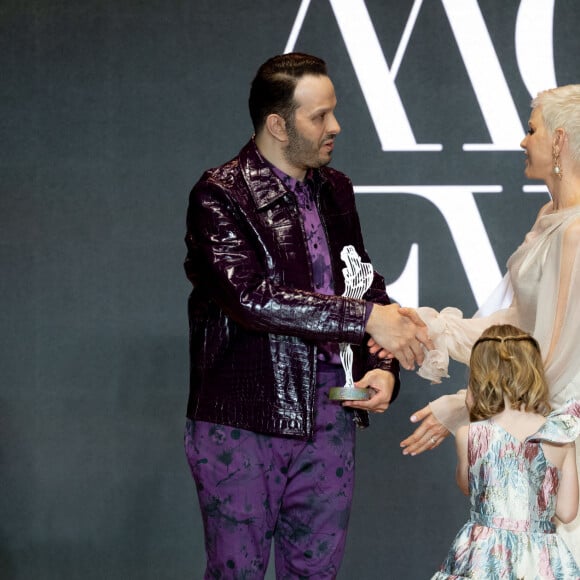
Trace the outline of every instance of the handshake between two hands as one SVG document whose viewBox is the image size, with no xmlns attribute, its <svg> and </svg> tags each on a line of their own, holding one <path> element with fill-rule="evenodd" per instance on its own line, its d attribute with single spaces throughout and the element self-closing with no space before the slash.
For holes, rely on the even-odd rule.
<svg viewBox="0 0 580 580">
<path fill-rule="evenodd" d="M 372 336 L 368 343 L 370 352 L 382 358 L 391 357 L 397 358 L 402 366 L 408 370 L 413 370 L 416 364 L 420 365 L 424 363 L 427 351 L 433 351 L 429 356 L 437 352 L 428 332 L 427 326 L 414 309 L 401 307 L 397 304 L 384 305 L 374 304 L 365 330 Z M 414 432 L 400 443 L 404 455 L 414 456 L 439 446 L 450 433 L 446 427 L 433 415 L 431 408 L 428 404 L 411 415 L 411 422 L 418 425 Z M 376 393 L 367 401 L 353 401 L 343 402 L 344 405 L 372 412 L 384 412 L 389 406 L 395 378 L 389 373 L 374 370 L 369 372 L 355 385 L 359 387 L 371 387 Z M 440 382 L 438 376 L 430 377 L 422 373 L 423 378 L 434 378 L 434 382 Z"/>
<path fill-rule="evenodd" d="M 368 345 L 371 353 L 376 354 L 381 358 L 392 357 L 397 359 L 404 369 L 413 370 L 416 364 L 421 365 L 425 357 L 425 352 L 435 347 L 429 337 L 427 327 L 414 309 L 402 307 L 398 304 L 394 303 L 389 305 L 374 304 L 367 325 L 366 330 L 371 337 Z"/>
<path fill-rule="evenodd" d="M 403 368 L 413 370 L 416 364 L 423 365 L 427 351 L 435 352 L 433 343 L 428 334 L 427 326 L 414 309 L 402 308 L 397 304 L 384 305 L 374 304 L 367 322 L 366 331 L 371 337 L 368 344 L 370 351 L 380 357 L 396 357 Z M 359 388 L 369 388 L 373 395 L 367 400 L 342 401 L 343 405 L 371 412 L 383 412 L 389 407 L 395 383 L 394 374 L 378 369 L 372 369 L 353 385 Z M 411 422 L 422 422 L 412 435 L 400 443 L 404 454 L 414 455 L 437 446 L 449 432 L 435 419 L 431 417 L 431 412 L 428 406 L 412 415 Z M 343 271 L 345 278 L 345 295 L 356 298 L 361 298 L 372 282 L 373 268 L 369 263 L 362 264 L 360 258 L 353 247 L 346 246 L 341 255 L 347 266 Z"/>
</svg>

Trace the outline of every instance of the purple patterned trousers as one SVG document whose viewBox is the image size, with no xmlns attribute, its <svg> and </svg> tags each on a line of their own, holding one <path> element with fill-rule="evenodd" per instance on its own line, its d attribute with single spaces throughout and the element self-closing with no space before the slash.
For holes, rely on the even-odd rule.
<svg viewBox="0 0 580 580">
<path fill-rule="evenodd" d="M 187 421 L 185 433 L 186 454 L 196 485 L 204 526 L 207 561 L 204 579 L 262 579 L 266 573 L 272 540 L 275 544 L 276 578 L 281 579 L 314 578 L 318 579 L 335 578 L 343 556 L 353 491 L 355 470 L 354 446 L 355 428 L 351 411 L 328 399 L 329 388 L 344 384 L 344 375 L 341 367 L 318 371 L 317 410 L 314 438 L 308 441 L 263 435 L 237 428 L 198 421 Z"/>
</svg>

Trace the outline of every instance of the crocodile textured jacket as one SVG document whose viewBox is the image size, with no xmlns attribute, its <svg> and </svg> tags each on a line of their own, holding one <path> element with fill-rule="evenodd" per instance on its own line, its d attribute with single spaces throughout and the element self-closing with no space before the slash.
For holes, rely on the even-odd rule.
<svg viewBox="0 0 580 580">
<path fill-rule="evenodd" d="M 353 344 L 355 381 L 371 368 L 381 368 L 392 371 L 397 379 L 393 399 L 399 388 L 397 361 L 378 360 L 365 349 L 365 302 L 340 296 L 344 290 L 340 252 L 345 245 L 353 245 L 363 261 L 370 261 L 364 247 L 352 184 L 344 174 L 327 167 L 314 171 L 315 198 L 328 239 L 336 296 L 325 296 L 313 292 L 312 276 L 305 239 L 295 198 L 274 174 L 251 140 L 233 160 L 217 168 L 206 171 L 191 192 L 188 206 L 186 243 L 188 251 L 184 268 L 193 286 L 188 305 L 190 333 L 190 391 L 187 412 L 188 418 L 235 426 L 264 434 L 307 438 L 312 435 L 315 407 L 317 344 L 321 342 L 347 342 Z M 377 272 L 364 300 L 384 304 L 389 304 L 383 278 Z M 366 412 L 353 411 L 353 418 L 362 426 L 369 425 Z"/>
</svg>

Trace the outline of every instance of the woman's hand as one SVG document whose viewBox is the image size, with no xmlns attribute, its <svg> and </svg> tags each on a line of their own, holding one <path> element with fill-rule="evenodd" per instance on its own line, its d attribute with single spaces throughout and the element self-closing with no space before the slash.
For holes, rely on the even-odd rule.
<svg viewBox="0 0 580 580">
<path fill-rule="evenodd" d="M 441 423 L 436 419 L 428 405 L 413 414 L 410 419 L 413 423 L 422 422 L 411 435 L 399 444 L 403 449 L 403 455 L 408 455 L 415 456 L 427 450 L 437 448 L 445 438 L 450 435 L 450 431 Z"/>
</svg>

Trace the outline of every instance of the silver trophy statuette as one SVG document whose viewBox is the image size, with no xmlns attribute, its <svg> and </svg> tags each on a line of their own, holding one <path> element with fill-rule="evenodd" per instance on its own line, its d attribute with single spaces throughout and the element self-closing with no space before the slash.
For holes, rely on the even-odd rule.
<svg viewBox="0 0 580 580">
<path fill-rule="evenodd" d="M 345 289 L 343 296 L 351 298 L 361 299 L 371 285 L 373 278 L 373 268 L 371 263 L 363 263 L 353 246 L 345 246 L 341 252 L 341 257 L 347 266 L 342 270 L 345 281 Z M 365 400 L 371 398 L 368 389 L 355 388 L 352 372 L 353 354 L 351 345 L 347 343 L 340 343 L 339 347 L 340 351 L 340 357 L 346 376 L 346 382 L 344 386 L 340 387 L 334 387 L 330 389 L 329 398 L 332 400 Z"/>
</svg>

